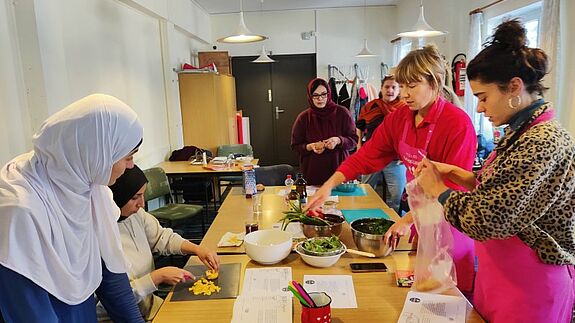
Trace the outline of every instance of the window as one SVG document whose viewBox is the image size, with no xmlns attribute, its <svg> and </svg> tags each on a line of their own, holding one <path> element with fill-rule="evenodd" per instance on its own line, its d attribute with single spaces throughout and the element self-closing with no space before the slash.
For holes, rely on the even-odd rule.
<svg viewBox="0 0 575 323">
<path fill-rule="evenodd" d="M 517 18 L 523 23 L 527 31 L 528 45 L 530 47 L 539 47 L 540 22 L 542 13 L 542 1 L 538 1 L 523 7 L 512 10 L 496 16 L 492 17 L 487 20 L 487 26 L 486 35 L 488 36 L 482 39 L 488 40 L 493 35 L 495 27 L 506 20 Z M 474 119 L 476 129 L 488 139 L 492 139 L 495 133 L 501 134 L 502 127 L 492 129 L 492 126 L 488 119 L 479 114 Z"/>
<path fill-rule="evenodd" d="M 495 17 L 488 19 L 487 30 L 488 37 L 494 33 L 494 28 L 504 21 L 509 19 L 518 18 L 524 25 L 527 31 L 528 45 L 530 47 L 539 47 L 539 30 L 542 11 L 542 2 L 540 1 L 529 5 Z"/>
<path fill-rule="evenodd" d="M 392 40 L 393 48 L 393 57 L 392 66 L 397 66 L 403 57 L 405 57 L 411 50 L 412 45 L 412 41 L 410 39 L 400 38 L 402 37 Z"/>
</svg>

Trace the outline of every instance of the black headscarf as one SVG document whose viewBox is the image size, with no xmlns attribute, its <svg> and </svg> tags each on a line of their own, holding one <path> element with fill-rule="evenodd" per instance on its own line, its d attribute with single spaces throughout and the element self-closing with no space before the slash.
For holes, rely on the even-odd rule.
<svg viewBox="0 0 575 323">
<path fill-rule="evenodd" d="M 146 177 L 142 170 L 135 164 L 134 167 L 130 169 L 126 169 L 122 176 L 119 177 L 114 184 L 109 187 L 113 193 L 113 198 L 117 206 L 121 208 L 126 205 L 129 200 L 142 188 L 142 186 L 148 182 Z"/>
</svg>

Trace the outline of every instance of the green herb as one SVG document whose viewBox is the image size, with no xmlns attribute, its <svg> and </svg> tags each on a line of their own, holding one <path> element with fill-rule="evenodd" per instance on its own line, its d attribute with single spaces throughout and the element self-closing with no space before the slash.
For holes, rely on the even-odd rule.
<svg viewBox="0 0 575 323">
<path fill-rule="evenodd" d="M 385 219 L 375 219 L 371 222 L 363 223 L 357 227 L 356 231 L 357 230 L 365 233 L 372 234 L 382 235 L 386 233 L 393 224 L 393 222 Z"/>
<path fill-rule="evenodd" d="M 343 246 L 337 236 L 333 236 L 331 237 L 326 237 L 310 239 L 305 241 L 302 245 L 303 249 L 309 251 L 318 253 L 322 253 L 334 251 L 339 249 Z"/>
<path fill-rule="evenodd" d="M 300 222 L 306 224 L 323 226 L 324 225 L 331 225 L 331 223 L 325 220 L 318 217 L 313 217 L 309 216 L 304 212 L 302 207 L 300 204 L 296 204 L 290 201 L 287 201 L 290 207 L 290 211 L 282 212 L 286 215 L 282 219 L 282 230 L 285 230 L 287 226 L 290 222 Z"/>
</svg>

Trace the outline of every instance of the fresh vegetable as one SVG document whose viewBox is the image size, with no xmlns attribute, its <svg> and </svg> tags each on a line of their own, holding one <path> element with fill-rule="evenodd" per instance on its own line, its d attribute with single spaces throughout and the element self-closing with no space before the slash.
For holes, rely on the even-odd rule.
<svg viewBox="0 0 575 323">
<path fill-rule="evenodd" d="M 287 226 L 290 222 L 300 222 L 306 224 L 317 225 L 321 226 L 326 225 L 333 225 L 329 221 L 323 220 L 324 216 L 322 212 L 312 211 L 308 211 L 307 213 L 303 212 L 301 205 L 293 203 L 290 201 L 288 201 L 291 211 L 284 212 L 285 216 L 282 220 L 282 230 L 285 230 Z"/>
<path fill-rule="evenodd" d="M 187 289 L 195 295 L 210 295 L 213 293 L 218 293 L 221 289 L 222 288 L 216 285 L 215 285 L 213 281 L 208 280 L 204 278 L 201 278 L 195 282 L 192 287 Z"/>
<path fill-rule="evenodd" d="M 362 223 L 356 227 L 354 228 L 359 231 L 370 234 L 382 235 L 385 234 L 388 230 L 393 224 L 393 222 L 385 219 L 373 219 L 372 221 L 364 223 Z"/>
<path fill-rule="evenodd" d="M 305 241 L 302 245 L 303 249 L 313 252 L 318 253 L 323 253 L 328 252 L 335 251 L 342 248 L 342 244 L 337 236 L 330 237 L 323 237 L 310 239 Z"/>
</svg>

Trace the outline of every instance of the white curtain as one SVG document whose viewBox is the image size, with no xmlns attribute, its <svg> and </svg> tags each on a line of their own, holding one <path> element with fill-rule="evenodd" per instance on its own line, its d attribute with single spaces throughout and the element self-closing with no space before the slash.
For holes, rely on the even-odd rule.
<svg viewBox="0 0 575 323">
<path fill-rule="evenodd" d="M 544 85 L 549 88 L 549 89 L 545 95 L 546 100 L 556 103 L 558 102 L 557 91 L 558 79 L 562 70 L 559 67 L 560 58 L 559 55 L 561 51 L 559 47 L 560 27 L 559 20 L 560 22 L 560 0 L 544 0 L 542 10 L 541 25 L 540 29 L 541 49 L 543 49 L 548 56 L 550 61 L 550 73 L 544 78 Z"/>
<path fill-rule="evenodd" d="M 474 96 L 469 84 L 468 78 L 465 83 L 464 108 L 466 112 L 471 118 L 478 134 L 483 134 L 488 140 L 493 138 L 492 124 L 480 114 L 476 113 L 477 100 Z M 481 12 L 470 15 L 470 26 L 468 48 L 467 55 L 467 61 L 468 63 L 479 53 L 482 48 L 483 39 L 482 32 L 482 26 L 484 22 L 483 12 Z"/>
<path fill-rule="evenodd" d="M 570 130 L 571 134 L 575 137 L 575 61 L 572 57 L 575 52 L 575 19 L 573 19 L 572 14 L 575 10 L 575 1 L 569 0 L 560 2 L 560 20 L 556 23 L 561 27 L 560 38 L 560 43 L 557 49 L 560 51 L 558 63 L 556 65 L 556 71 L 559 75 L 559 80 L 556 92 L 557 100 L 555 105 L 559 113 L 559 121 Z"/>
</svg>

